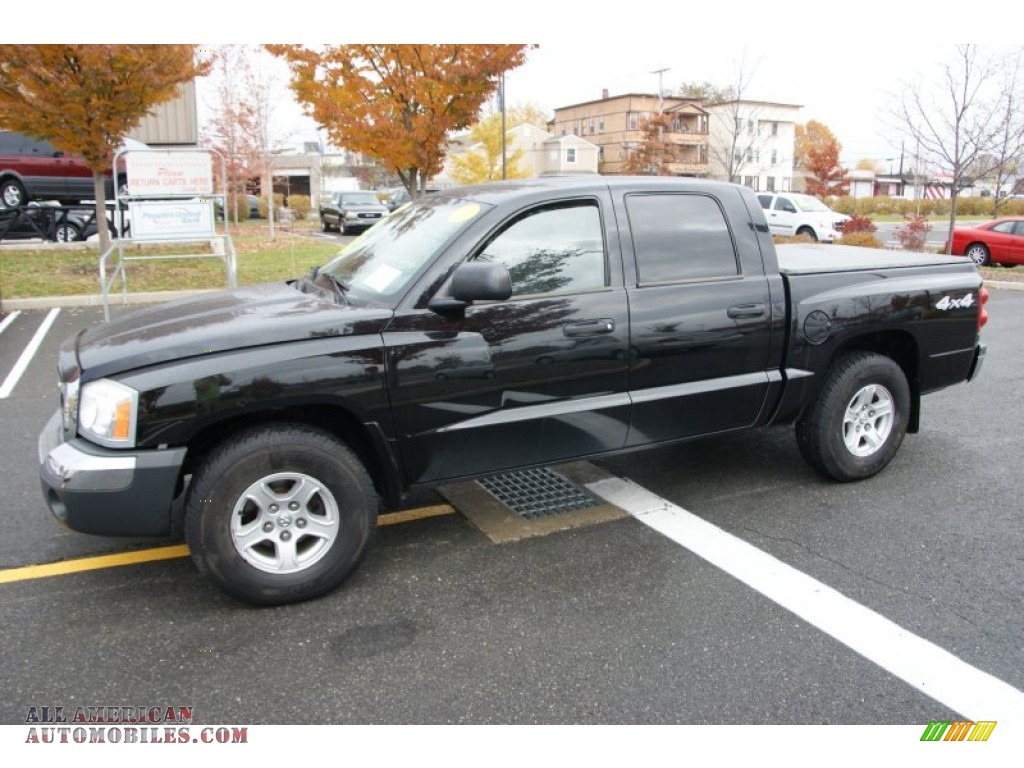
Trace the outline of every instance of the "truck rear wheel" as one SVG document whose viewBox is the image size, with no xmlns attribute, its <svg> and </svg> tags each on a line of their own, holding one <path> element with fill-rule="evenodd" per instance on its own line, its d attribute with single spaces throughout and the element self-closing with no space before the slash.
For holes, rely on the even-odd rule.
<svg viewBox="0 0 1024 768">
<path fill-rule="evenodd" d="M 368 547 L 376 524 L 378 502 L 374 487 L 363 465 L 346 446 L 325 432 L 296 423 L 261 426 L 237 435 L 213 450 L 193 476 L 186 504 L 185 534 L 192 557 L 199 570 L 230 595 L 255 604 L 272 605 L 296 602 L 321 595 L 339 585 L 357 565 Z"/>
<path fill-rule="evenodd" d="M 876 474 L 888 465 L 898 450 L 906 433 L 911 402 L 909 385 L 900 366 L 888 357 L 877 353 L 859 352 L 841 358 L 830 368 L 817 398 L 796 424 L 796 434 L 801 454 L 814 469 L 835 480 L 846 482 L 864 479 Z"/>
</svg>

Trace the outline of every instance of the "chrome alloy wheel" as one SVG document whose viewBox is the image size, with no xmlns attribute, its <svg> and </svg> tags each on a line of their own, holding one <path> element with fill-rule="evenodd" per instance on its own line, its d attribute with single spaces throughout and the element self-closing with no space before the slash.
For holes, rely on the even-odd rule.
<svg viewBox="0 0 1024 768">
<path fill-rule="evenodd" d="M 275 574 L 289 574 L 303 571 L 321 559 L 330 549 L 339 534 L 339 511 L 337 501 L 326 486 L 311 476 L 296 472 L 283 472 L 266 476 L 250 485 L 234 504 L 230 525 L 231 539 L 239 555 L 258 570 Z"/>
<path fill-rule="evenodd" d="M 884 386 L 872 384 L 864 387 L 857 392 L 850 401 L 846 409 L 843 420 L 843 440 L 850 453 L 858 457 L 867 457 L 877 452 L 885 443 L 894 425 L 894 404 L 892 395 Z"/>
</svg>

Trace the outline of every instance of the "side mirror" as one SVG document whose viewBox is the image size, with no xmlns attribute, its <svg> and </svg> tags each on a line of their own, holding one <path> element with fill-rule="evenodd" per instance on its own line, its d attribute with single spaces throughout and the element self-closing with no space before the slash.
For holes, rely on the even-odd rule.
<svg viewBox="0 0 1024 768">
<path fill-rule="evenodd" d="M 509 298 L 512 292 L 510 275 L 507 268 L 502 264 L 492 262 L 475 261 L 462 264 L 455 270 L 451 282 L 451 293 L 453 298 L 467 303 L 478 300 L 504 300 Z"/>
<path fill-rule="evenodd" d="M 445 315 L 462 313 L 466 307 L 474 301 L 498 301 L 508 299 L 512 294 L 510 274 L 504 265 L 491 262 L 474 261 L 465 263 L 457 267 L 451 278 L 448 296 L 433 298 L 427 306 L 433 311 Z"/>
</svg>

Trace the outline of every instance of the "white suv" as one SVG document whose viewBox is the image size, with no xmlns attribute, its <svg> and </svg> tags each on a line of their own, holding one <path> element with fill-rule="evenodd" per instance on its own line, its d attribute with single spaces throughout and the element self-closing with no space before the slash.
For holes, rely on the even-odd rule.
<svg viewBox="0 0 1024 768">
<path fill-rule="evenodd" d="M 790 237 L 805 234 L 819 241 L 832 242 L 841 237 L 843 226 L 850 217 L 833 211 L 818 199 L 809 195 L 794 193 L 758 193 L 757 197 L 763 209 L 772 234 Z"/>
</svg>

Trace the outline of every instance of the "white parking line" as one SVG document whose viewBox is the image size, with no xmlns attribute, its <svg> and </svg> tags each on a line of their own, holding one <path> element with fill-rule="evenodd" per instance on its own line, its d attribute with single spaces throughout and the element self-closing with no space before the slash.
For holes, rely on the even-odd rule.
<svg viewBox="0 0 1024 768">
<path fill-rule="evenodd" d="M 742 540 L 627 480 L 612 477 L 586 485 L 592 492 L 631 513 L 635 518 L 710 562 L 912 686 L 961 715 L 971 719 L 1024 722 L 1024 693 L 991 675 L 976 668 L 930 642 L 907 631 L 891 621 Z"/>
<path fill-rule="evenodd" d="M 11 393 L 25 371 L 60 311 L 60 308 L 52 308 L 17 361 L 14 367 L 0 386 L 0 399 L 6 399 Z"/>
<path fill-rule="evenodd" d="M 17 310 L 4 319 L 0 324 L 0 334 L 21 314 L 21 310 Z"/>
</svg>

